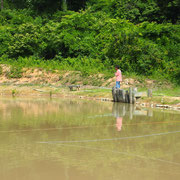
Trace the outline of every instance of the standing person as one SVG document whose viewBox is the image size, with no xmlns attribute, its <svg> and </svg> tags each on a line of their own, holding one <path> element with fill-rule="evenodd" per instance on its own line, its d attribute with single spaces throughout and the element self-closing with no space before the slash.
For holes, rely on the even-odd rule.
<svg viewBox="0 0 180 180">
<path fill-rule="evenodd" d="M 122 74 L 120 68 L 119 70 L 119 66 L 115 66 L 116 72 L 115 74 L 116 78 L 116 88 L 120 88 L 120 83 L 122 80 Z"/>
</svg>

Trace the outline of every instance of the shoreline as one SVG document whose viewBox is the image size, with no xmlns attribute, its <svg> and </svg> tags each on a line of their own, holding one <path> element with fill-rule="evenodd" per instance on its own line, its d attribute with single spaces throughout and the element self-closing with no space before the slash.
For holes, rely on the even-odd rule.
<svg viewBox="0 0 180 180">
<path fill-rule="evenodd" d="M 0 88 L 0 97 L 13 97 L 11 98 L 18 97 L 36 97 L 63 98 L 76 98 L 80 99 L 93 100 L 107 102 L 113 102 L 112 95 L 110 88 L 105 89 L 101 89 L 97 87 L 92 87 L 86 86 L 82 87 L 82 89 L 78 91 L 70 91 L 68 87 L 62 86 L 61 87 L 50 85 L 27 85 L 29 84 L 23 85 L 18 85 L 18 86 L 14 84 L 2 85 L 1 83 Z M 137 100 L 135 104 L 141 107 L 148 108 L 152 108 L 163 109 L 180 111 L 180 102 L 179 104 L 180 97 L 157 96 L 155 96 L 151 97 L 153 98 L 149 98 L 145 96 L 143 96 L 143 97 Z M 168 100 L 172 100 L 173 99 L 178 102 L 175 104 L 171 104 L 165 103 L 165 99 L 168 103 Z M 161 100 L 161 102 L 158 101 Z"/>
</svg>

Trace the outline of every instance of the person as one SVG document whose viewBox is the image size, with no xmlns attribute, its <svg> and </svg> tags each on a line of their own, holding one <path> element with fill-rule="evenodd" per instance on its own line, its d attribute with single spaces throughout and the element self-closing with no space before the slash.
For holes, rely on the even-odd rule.
<svg viewBox="0 0 180 180">
<path fill-rule="evenodd" d="M 116 120 L 116 125 L 117 131 L 121 131 L 122 126 L 122 122 L 123 118 L 121 117 L 117 117 Z"/>
<path fill-rule="evenodd" d="M 122 125 L 123 117 L 124 117 L 126 113 L 125 104 L 119 103 L 114 103 L 112 109 L 112 114 L 116 119 L 116 125 L 115 123 L 116 127 L 117 131 L 119 131 L 119 133 L 122 129 Z"/>
<path fill-rule="evenodd" d="M 117 66 L 115 67 L 116 71 L 115 75 L 116 77 L 116 88 L 120 88 L 120 83 L 122 80 L 122 74 L 120 68 L 119 70 L 119 66 Z"/>
</svg>

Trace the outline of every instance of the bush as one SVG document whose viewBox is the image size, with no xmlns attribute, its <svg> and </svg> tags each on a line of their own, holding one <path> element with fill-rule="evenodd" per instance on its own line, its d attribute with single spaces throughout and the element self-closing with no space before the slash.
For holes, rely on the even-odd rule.
<svg viewBox="0 0 180 180">
<path fill-rule="evenodd" d="M 10 79 L 13 78 L 21 78 L 22 76 L 22 68 L 21 67 L 17 67 L 13 66 L 14 67 L 11 67 L 9 72 L 6 73 L 6 77 Z"/>
<path fill-rule="evenodd" d="M 93 73 L 104 72 L 108 72 L 112 73 L 114 69 L 114 65 L 119 64 L 124 74 L 129 72 L 142 75 L 151 76 L 158 73 L 162 75 L 166 79 L 171 80 L 175 82 L 179 82 L 180 70 L 180 64 L 179 60 L 180 54 L 180 25 L 164 24 L 159 24 L 152 22 L 144 22 L 137 25 L 121 18 L 112 19 L 114 18 L 104 11 L 94 11 L 90 8 L 84 11 L 78 12 L 69 11 L 65 12 L 56 12 L 52 19 L 43 19 L 39 17 L 34 18 L 23 11 L 4 11 L 0 12 L 0 19 L 2 19 L 2 23 L 0 23 L 0 60 L 6 63 L 14 64 L 16 66 L 30 66 L 46 68 L 50 70 L 57 69 L 74 70 L 81 71 L 84 77 L 88 76 Z M 111 2 L 106 1 L 107 5 Z"/>
<path fill-rule="evenodd" d="M 3 69 L 0 65 L 0 75 L 4 74 L 3 73 Z"/>
</svg>

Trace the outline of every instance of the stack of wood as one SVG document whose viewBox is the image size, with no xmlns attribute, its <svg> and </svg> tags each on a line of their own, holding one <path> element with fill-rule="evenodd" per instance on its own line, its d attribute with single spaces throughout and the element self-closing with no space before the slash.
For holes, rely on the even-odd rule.
<svg viewBox="0 0 180 180">
<path fill-rule="evenodd" d="M 136 102 L 136 98 L 135 94 L 137 93 L 137 89 L 135 88 L 129 88 L 129 91 L 127 90 L 120 89 L 113 87 L 112 90 L 113 101 L 116 102 L 128 103 L 133 104 Z"/>
</svg>

